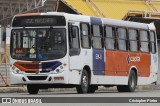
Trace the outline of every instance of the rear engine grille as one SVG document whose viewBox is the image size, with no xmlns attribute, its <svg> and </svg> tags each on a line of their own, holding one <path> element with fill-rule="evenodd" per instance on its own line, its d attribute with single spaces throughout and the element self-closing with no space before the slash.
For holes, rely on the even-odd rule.
<svg viewBox="0 0 160 106">
<path fill-rule="evenodd" d="M 47 78 L 47 76 L 27 76 L 29 80 L 46 80 Z"/>
</svg>

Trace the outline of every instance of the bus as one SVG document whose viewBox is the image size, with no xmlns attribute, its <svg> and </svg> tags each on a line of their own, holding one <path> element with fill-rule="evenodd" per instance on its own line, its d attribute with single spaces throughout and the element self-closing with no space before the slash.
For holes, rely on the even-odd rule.
<svg viewBox="0 0 160 106">
<path fill-rule="evenodd" d="M 137 85 L 145 85 L 157 82 L 158 72 L 158 58 L 157 41 L 154 23 L 148 24 L 110 19 L 79 15 L 57 12 L 47 12 L 45 13 L 32 13 L 20 14 L 13 17 L 11 24 L 10 56 L 10 74 L 11 84 L 20 85 L 26 85 L 29 94 L 38 94 L 39 89 L 58 88 L 69 88 L 76 87 L 77 93 L 94 93 L 98 88 L 98 86 L 116 86 L 119 92 L 134 92 Z"/>
</svg>

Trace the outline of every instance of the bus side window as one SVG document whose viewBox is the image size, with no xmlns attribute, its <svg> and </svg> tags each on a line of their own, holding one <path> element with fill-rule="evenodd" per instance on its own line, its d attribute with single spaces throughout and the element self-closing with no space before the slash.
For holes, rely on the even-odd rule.
<svg viewBox="0 0 160 106">
<path fill-rule="evenodd" d="M 148 36 L 148 32 L 144 30 L 140 30 L 140 50 L 141 52 L 145 52 L 148 53 L 150 51 L 149 42 Z"/>
<path fill-rule="evenodd" d="M 130 51 L 135 52 L 139 51 L 138 50 L 138 31 L 135 29 L 128 29 L 129 39 Z"/>
<path fill-rule="evenodd" d="M 151 49 L 151 53 L 154 53 L 152 54 L 156 53 L 156 46 L 155 33 L 156 32 L 152 31 L 150 33 L 150 43 L 151 47 L 150 45 Z"/>
<path fill-rule="evenodd" d="M 105 45 L 106 49 L 113 50 L 117 49 L 116 48 L 115 44 L 116 46 L 115 39 L 115 28 L 108 26 L 106 26 L 105 29 Z"/>
<path fill-rule="evenodd" d="M 81 44 L 83 48 L 90 48 L 91 44 L 90 43 L 90 29 L 89 24 L 82 23 L 81 26 Z"/>
<path fill-rule="evenodd" d="M 93 48 L 99 49 L 103 48 L 103 43 L 102 45 L 103 41 L 102 32 L 102 27 L 99 25 L 92 25 L 92 44 Z"/>
<path fill-rule="evenodd" d="M 79 39 L 79 30 L 77 26 L 71 26 L 73 25 L 69 26 L 70 27 L 72 28 L 69 28 L 69 44 L 70 52 L 70 56 L 79 55 L 80 53 Z"/>
<path fill-rule="evenodd" d="M 125 28 L 119 28 L 117 29 L 118 41 L 118 49 L 124 51 L 128 50 L 127 49 L 127 32 Z"/>
</svg>

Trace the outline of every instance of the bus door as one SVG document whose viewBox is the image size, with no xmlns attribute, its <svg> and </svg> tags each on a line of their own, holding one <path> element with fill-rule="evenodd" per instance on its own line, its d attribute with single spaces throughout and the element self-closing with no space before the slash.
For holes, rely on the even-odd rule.
<svg viewBox="0 0 160 106">
<path fill-rule="evenodd" d="M 156 35 L 154 31 L 151 31 L 150 34 L 150 39 L 151 53 L 151 72 L 156 73 L 157 73 L 158 69 L 157 65 L 158 67 L 157 63 L 158 65 L 158 59 L 159 61 L 157 51 L 156 39 Z M 155 66 L 156 66 L 156 67 L 155 68 Z"/>
<path fill-rule="evenodd" d="M 68 26 L 69 38 L 69 58 L 70 66 L 70 70 L 80 70 L 81 68 L 81 63 L 80 48 L 80 44 L 79 29 L 79 22 L 69 22 Z"/>
</svg>

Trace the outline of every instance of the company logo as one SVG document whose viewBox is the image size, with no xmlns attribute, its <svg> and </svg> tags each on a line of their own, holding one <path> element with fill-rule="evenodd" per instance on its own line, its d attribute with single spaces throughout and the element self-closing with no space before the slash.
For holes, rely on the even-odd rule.
<svg viewBox="0 0 160 106">
<path fill-rule="evenodd" d="M 2 103 L 42 103 L 42 101 L 39 97 L 39 99 L 35 98 L 22 98 L 24 99 L 20 98 L 2 98 Z"/>
<path fill-rule="evenodd" d="M 136 62 L 140 62 L 140 57 L 138 56 L 134 57 L 130 57 L 130 61 Z"/>
<path fill-rule="evenodd" d="M 11 103 L 11 98 L 2 98 L 2 103 Z"/>
<path fill-rule="evenodd" d="M 140 62 L 140 56 L 132 56 L 128 55 L 127 58 L 127 63 L 130 64 L 130 62 Z"/>
</svg>

